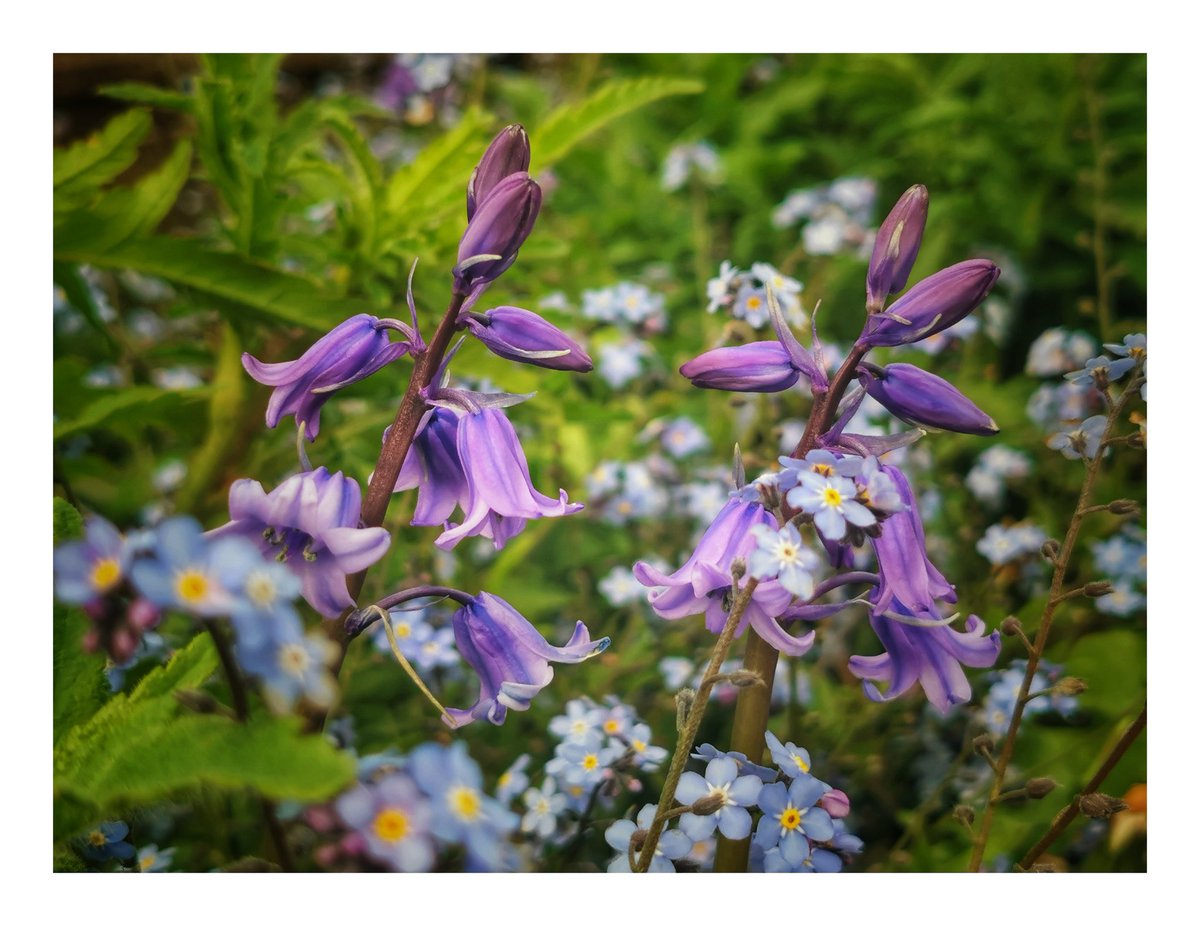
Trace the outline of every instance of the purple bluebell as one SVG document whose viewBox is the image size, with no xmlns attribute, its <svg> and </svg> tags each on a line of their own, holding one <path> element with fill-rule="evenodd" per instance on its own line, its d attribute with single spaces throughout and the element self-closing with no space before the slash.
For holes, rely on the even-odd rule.
<svg viewBox="0 0 1200 926">
<path fill-rule="evenodd" d="M 680 804 L 693 805 L 700 801 L 712 802 L 717 808 L 704 816 L 686 812 L 680 819 L 680 829 L 693 840 L 707 839 L 717 829 L 729 840 L 747 839 L 751 831 L 751 819 L 747 808 L 755 807 L 760 793 L 764 786 L 762 780 L 754 775 L 739 775 L 738 764 L 732 757 L 717 757 L 709 762 L 703 776 L 695 772 L 684 772 L 678 782 L 675 797 Z"/>
<path fill-rule="evenodd" d="M 161 608 L 176 608 L 198 616 L 230 615 L 239 604 L 240 596 L 236 588 L 244 576 L 246 564 L 261 564 L 261 558 L 253 544 L 236 537 L 212 539 L 204 534 L 196 520 L 185 517 L 176 517 L 160 523 L 153 532 L 153 555 L 136 561 L 132 567 L 132 580 L 138 591 L 153 604 Z"/>
<path fill-rule="evenodd" d="M 390 535 L 383 527 L 360 528 L 361 491 L 357 483 L 340 472 L 330 474 L 324 467 L 290 476 L 268 494 L 256 480 L 242 479 L 232 483 L 229 496 L 230 522 L 208 533 L 210 537 L 242 536 L 256 543 L 263 555 L 285 564 L 301 579 L 303 598 L 325 618 L 335 618 L 345 609 L 355 604 L 346 587 L 347 576 L 364 570 L 384 556 L 390 543 Z"/>
<path fill-rule="evenodd" d="M 518 816 L 482 791 L 482 771 L 467 752 L 466 745 L 460 740 L 447 747 L 431 742 L 420 745 L 410 753 L 407 770 L 420 788 L 430 798 L 433 812 L 429 830 L 443 843 L 464 845 L 467 852 L 467 869 L 472 870 L 498 871 L 512 867 L 506 840 L 520 822 Z"/>
<path fill-rule="evenodd" d="M 502 181 L 513 174 L 528 171 L 531 157 L 528 135 L 521 124 L 513 124 L 507 126 L 498 133 L 488 147 L 470 176 L 467 186 L 467 221 L 472 219 L 478 207 Z"/>
<path fill-rule="evenodd" d="M 909 188 L 899 199 L 878 230 L 871 256 L 866 281 L 867 311 L 874 314 L 882 309 L 888 295 L 901 291 L 905 285 L 919 250 L 927 217 L 929 196 L 926 186 L 918 184 Z"/>
<path fill-rule="evenodd" d="M 107 821 L 100 824 L 85 834 L 79 844 L 80 850 L 85 857 L 94 861 L 105 861 L 113 858 L 124 860 L 133 858 L 135 854 L 135 847 L 126 840 L 129 832 L 129 826 L 122 821 Z"/>
<path fill-rule="evenodd" d="M 542 195 L 540 187 L 526 172 L 520 171 L 508 175 L 497 183 L 483 199 L 478 202 L 460 242 L 454 272 L 454 292 L 463 297 L 496 279 L 515 262 L 519 249 L 532 230 L 541 206 Z"/>
<path fill-rule="evenodd" d="M 759 524 L 778 531 L 777 520 L 760 504 L 732 498 L 705 532 L 691 556 L 678 570 L 669 575 L 644 560 L 634 565 L 634 574 L 642 584 L 651 589 L 647 599 L 658 615 L 669 621 L 704 612 L 708 630 L 719 634 L 727 618 L 725 597 L 732 587 L 731 569 L 734 559 L 749 557 L 757 545 L 751 529 Z M 778 621 L 790 604 L 793 595 L 776 580 L 768 579 L 759 583 L 746 608 L 738 634 L 748 625 L 775 648 L 790 655 L 803 655 L 813 645 L 815 632 L 795 638 L 785 632 Z"/>
<path fill-rule="evenodd" d="M 1072 427 L 1068 427 L 1052 435 L 1047 441 L 1047 445 L 1050 449 L 1059 450 L 1066 458 L 1075 460 L 1081 458 L 1094 459 L 1100 449 L 1100 443 L 1107 425 L 1107 418 L 1103 415 L 1095 415 Z"/>
<path fill-rule="evenodd" d="M 629 820 L 618 820 L 605 830 L 605 840 L 618 854 L 610 863 L 607 869 L 608 873 L 628 873 L 632 871 L 629 861 L 629 847 L 635 833 L 640 831 L 644 833 L 650 829 L 657 811 L 657 804 L 650 804 L 642 807 L 638 812 L 636 822 Z M 651 873 L 674 873 L 675 869 L 672 862 L 687 855 L 693 847 L 693 840 L 679 829 L 665 829 L 661 835 L 647 869 Z"/>
<path fill-rule="evenodd" d="M 551 369 L 585 373 L 592 370 L 593 364 L 585 349 L 562 331 L 533 312 L 515 306 L 501 306 L 483 313 L 466 313 L 461 321 L 492 353 L 507 359 Z"/>
<path fill-rule="evenodd" d="M 870 315 L 856 344 L 868 347 L 893 346 L 915 342 L 955 324 L 977 307 L 992 289 L 1000 273 L 999 268 L 990 260 L 974 259 L 961 262 L 944 269 L 919 282 L 884 311 Z"/>
<path fill-rule="evenodd" d="M 484 592 L 455 612 L 452 619 L 456 643 L 461 654 L 478 674 L 480 683 L 479 695 L 475 703 L 468 709 L 447 709 L 448 718 L 457 727 L 485 717 L 494 724 L 502 724 L 508 709 L 522 711 L 528 709 L 533 697 L 552 680 L 554 674 L 549 662 L 578 663 L 605 650 L 610 642 L 607 637 L 592 641 L 585 625 L 579 621 L 569 641 L 560 648 L 549 644 L 533 625 L 507 603 L 496 596 Z"/>
<path fill-rule="evenodd" d="M 825 841 L 835 836 L 832 820 L 827 812 L 816 805 L 828 789 L 827 785 L 810 775 L 802 773 L 794 777 L 788 785 L 780 782 L 763 785 L 757 802 L 763 813 L 755 833 L 755 841 L 764 851 L 778 847 L 784 861 L 792 865 L 800 865 L 811 853 L 810 841 Z"/>
<path fill-rule="evenodd" d="M 863 377 L 868 394 L 900 419 L 912 425 L 983 436 L 995 434 L 998 430 L 996 423 L 956 388 L 944 379 L 911 364 L 895 363 L 881 368 L 870 366 Z"/>
<path fill-rule="evenodd" d="M 297 360 L 278 363 L 263 363 L 248 353 L 242 354 L 242 363 L 248 374 L 259 383 L 274 387 L 266 412 L 266 425 L 273 429 L 284 416 L 292 415 L 298 426 L 304 424 L 307 440 L 314 441 L 318 433 L 322 406 L 339 389 L 366 378 L 401 356 L 414 350 L 413 340 L 389 341 L 388 329 L 402 330 L 409 339 L 415 339 L 415 333 L 404 323 L 360 313 L 341 323 L 316 342 Z"/>
<path fill-rule="evenodd" d="M 569 515 L 582 510 L 583 504 L 568 502 L 566 490 L 561 490 L 557 499 L 542 495 L 533 488 L 525 455 L 515 431 L 502 409 L 485 407 L 459 416 L 457 423 L 456 449 L 466 495 L 460 502 L 464 518 L 460 525 L 450 527 L 437 538 L 434 545 L 444 550 L 451 549 L 466 537 L 480 535 L 491 539 L 496 549 L 500 549 L 514 536 L 522 531 L 528 519 Z M 444 506 L 447 495 L 443 492 L 437 500 Z M 446 473 L 436 478 L 452 478 Z"/>
<path fill-rule="evenodd" d="M 368 855 L 394 871 L 411 872 L 430 871 L 437 856 L 430 830 L 432 815 L 430 804 L 407 775 L 400 772 L 393 772 L 373 782 L 357 784 L 337 799 L 334 806 L 342 821 L 364 839 Z"/>
<path fill-rule="evenodd" d="M 457 506 L 466 507 L 468 495 L 466 481 L 457 450 L 459 422 L 464 413 L 453 409 L 436 407 L 427 413 L 407 454 L 397 478 L 394 492 L 418 488 L 417 501 L 411 523 L 416 526 L 436 526 L 446 522 Z"/>
<path fill-rule="evenodd" d="M 953 705 L 970 701 L 971 689 L 962 667 L 985 668 L 994 664 L 1000 649 L 999 632 L 986 635 L 984 622 L 975 615 L 968 616 L 963 633 L 948 626 L 916 626 L 902 621 L 916 616 L 897 603 L 889 612 L 898 616 L 900 620 L 876 612 L 871 615 L 870 622 L 886 651 L 878 656 L 850 656 L 849 665 L 850 672 L 863 681 L 864 692 L 873 701 L 893 700 L 919 682 L 931 704 L 943 714 Z M 882 691 L 870 682 L 877 682 L 885 686 Z"/>
<path fill-rule="evenodd" d="M 794 386 L 801 373 L 793 364 L 787 349 L 779 341 L 761 341 L 742 345 L 718 348 L 704 353 L 684 364 L 679 372 L 691 381 L 694 386 L 729 391 L 767 393 L 779 392 Z"/>
<path fill-rule="evenodd" d="M 87 522 L 84 539 L 63 544 L 54 550 L 55 595 L 67 604 L 86 605 L 97 603 L 125 580 L 131 559 L 131 548 L 112 524 L 99 516 L 92 516 Z"/>
</svg>

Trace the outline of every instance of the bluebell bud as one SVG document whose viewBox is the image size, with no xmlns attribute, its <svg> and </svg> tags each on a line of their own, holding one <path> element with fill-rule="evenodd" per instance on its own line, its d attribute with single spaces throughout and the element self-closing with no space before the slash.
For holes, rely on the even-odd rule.
<svg viewBox="0 0 1200 926">
<path fill-rule="evenodd" d="M 913 425 L 976 435 L 990 435 L 998 432 L 996 423 L 950 383 L 932 373 L 910 364 L 896 363 L 881 368 L 867 365 L 864 379 L 868 394 L 900 419 Z"/>
<path fill-rule="evenodd" d="M 919 184 L 911 187 L 901 196 L 877 232 L 866 279 L 867 309 L 872 315 L 882 309 L 888 295 L 898 292 L 904 288 L 920 247 L 928 209 L 928 190 Z"/>
<path fill-rule="evenodd" d="M 1000 273 L 999 269 L 991 260 L 973 259 L 954 264 L 920 281 L 884 311 L 870 315 L 856 344 L 868 347 L 893 346 L 915 342 L 941 331 L 959 322 L 978 306 L 992 289 Z"/>
<path fill-rule="evenodd" d="M 467 295 L 478 286 L 492 282 L 515 262 L 519 248 L 531 232 L 540 208 L 542 195 L 538 185 L 525 171 L 511 174 L 499 182 L 478 205 L 468 224 L 460 243 L 456 266 L 453 273 L 455 279 L 454 290 L 458 295 Z"/>
<path fill-rule="evenodd" d="M 490 351 L 507 359 L 553 369 L 588 373 L 594 365 L 583 347 L 558 328 L 533 312 L 513 306 L 502 306 L 480 314 L 470 313 L 463 318 L 463 323 Z"/>
<path fill-rule="evenodd" d="M 528 136 L 523 126 L 518 123 L 506 127 L 494 138 L 472 173 L 467 185 L 467 221 L 472 219 L 477 208 L 500 182 L 512 174 L 528 171 L 531 157 Z"/>
<path fill-rule="evenodd" d="M 679 372 L 698 387 L 740 392 L 778 392 L 789 388 L 796 383 L 800 375 L 785 347 L 777 341 L 763 341 L 711 350 L 685 363 Z"/>
</svg>

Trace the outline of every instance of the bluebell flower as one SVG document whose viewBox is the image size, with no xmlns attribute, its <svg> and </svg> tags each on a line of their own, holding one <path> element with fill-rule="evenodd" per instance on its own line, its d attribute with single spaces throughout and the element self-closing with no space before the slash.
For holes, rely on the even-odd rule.
<svg viewBox="0 0 1200 926">
<path fill-rule="evenodd" d="M 1073 428 L 1068 428 L 1055 434 L 1046 442 L 1049 449 L 1060 450 L 1067 459 L 1079 459 L 1083 457 L 1093 459 L 1099 451 L 1100 445 L 1107 423 L 1106 417 L 1102 415 L 1094 415 Z"/>
<path fill-rule="evenodd" d="M 755 834 L 755 840 L 765 851 L 778 847 L 784 861 L 792 865 L 798 865 L 811 854 L 810 841 L 823 841 L 834 837 L 832 820 L 827 812 L 816 805 L 828 789 L 827 785 L 807 774 L 799 774 L 787 786 L 781 782 L 763 785 L 758 802 L 763 814 Z"/>
<path fill-rule="evenodd" d="M 475 870 L 502 870 L 509 865 L 505 842 L 518 824 L 518 817 L 482 791 L 482 772 L 468 754 L 464 742 L 458 741 L 448 748 L 435 743 L 424 743 L 409 754 L 408 770 L 423 792 L 430 797 L 433 811 L 430 829 L 437 838 L 447 843 L 461 843 L 466 847 L 469 867 Z"/>
<path fill-rule="evenodd" d="M 284 564 L 301 579 L 303 598 L 322 616 L 333 619 L 355 604 L 347 589 L 347 576 L 367 569 L 385 554 L 390 544 L 390 533 L 382 527 L 361 528 L 361 491 L 357 483 L 340 472 L 330 474 L 324 467 L 290 476 L 268 494 L 256 480 L 242 479 L 231 484 L 229 496 L 230 522 L 208 533 L 210 538 L 241 537 L 256 543 L 263 555 Z"/>
<path fill-rule="evenodd" d="M 801 774 L 809 774 L 811 767 L 811 759 L 807 750 L 790 742 L 784 745 L 772 732 L 767 731 L 765 735 L 766 743 L 773 759 L 785 776 L 789 778 L 794 778 Z"/>
<path fill-rule="evenodd" d="M 657 804 L 643 806 L 638 812 L 636 822 L 628 820 L 618 820 L 605 831 L 605 841 L 619 853 L 610 863 L 607 869 L 609 873 L 628 873 L 632 871 L 629 862 L 629 846 L 635 832 L 650 830 L 657 810 Z M 693 839 L 680 830 L 664 829 L 646 871 L 656 873 L 673 873 L 675 869 L 672 862 L 685 856 L 692 850 Z"/>
<path fill-rule="evenodd" d="M 97 602 L 120 585 L 126 578 L 132 553 L 124 539 L 112 524 L 97 515 L 87 520 L 84 539 L 63 544 L 54 550 L 55 595 L 65 603 L 85 606 Z"/>
<path fill-rule="evenodd" d="M 115 858 L 121 860 L 127 860 L 134 857 L 136 848 L 126 840 L 129 830 L 128 825 L 122 821 L 106 821 L 86 833 L 80 844 L 80 851 L 86 858 L 97 862 Z"/>
<path fill-rule="evenodd" d="M 415 332 L 404 323 L 360 313 L 341 323 L 316 342 L 297 360 L 279 363 L 263 363 L 248 353 L 242 354 L 242 363 L 248 374 L 259 383 L 273 387 L 266 414 L 267 427 L 274 428 L 284 416 L 293 416 L 298 426 L 304 425 L 306 438 L 311 441 L 318 435 L 321 409 L 337 390 L 362 380 L 414 349 Z M 390 342 L 388 330 L 402 330 L 410 340 Z"/>
<path fill-rule="evenodd" d="M 364 839 L 369 856 L 392 870 L 407 872 L 431 870 L 436 857 L 431 831 L 433 813 L 429 803 L 408 775 L 400 772 L 393 772 L 369 784 L 357 784 L 337 799 L 334 806 L 342 821 Z"/>
<path fill-rule="evenodd" d="M 716 828 L 728 839 L 744 839 L 750 835 L 751 821 L 747 808 L 755 806 L 760 790 L 764 787 L 761 779 L 753 775 L 739 775 L 738 763 L 733 759 L 727 756 L 714 759 L 708 763 L 703 777 L 695 772 L 684 772 L 678 783 L 675 798 L 682 805 L 693 805 L 702 800 L 715 802 L 717 810 L 705 815 L 684 813 L 680 819 L 680 828 L 693 840 L 708 838 Z"/>
<path fill-rule="evenodd" d="M 150 844 L 137 850 L 137 866 L 139 871 L 146 873 L 167 871 L 174 862 L 175 847 L 161 849 L 155 844 Z"/>
<path fill-rule="evenodd" d="M 453 614 L 452 620 L 455 640 L 461 654 L 479 676 L 479 692 L 476 702 L 467 709 L 447 708 L 446 718 L 455 725 L 463 725 L 484 717 L 494 724 L 502 724 L 508 709 L 527 711 L 534 696 L 551 682 L 554 674 L 549 662 L 578 663 L 603 651 L 610 644 L 607 637 L 592 641 L 584 623 L 578 621 L 570 639 L 561 647 L 550 645 L 534 626 L 507 603 L 496 596 L 484 592 Z"/>
<path fill-rule="evenodd" d="M 496 788 L 496 797 L 501 803 L 508 804 L 519 793 L 523 792 L 529 786 L 529 777 L 525 771 L 529 764 L 531 757 L 527 754 L 522 754 L 498 778 Z"/>
<path fill-rule="evenodd" d="M 534 834 L 544 840 L 550 838 L 557 828 L 559 817 L 567 807 L 567 797 L 558 791 L 554 777 L 547 776 L 540 788 L 530 788 L 523 794 L 523 800 L 527 809 L 520 822 L 520 831 Z"/>
</svg>

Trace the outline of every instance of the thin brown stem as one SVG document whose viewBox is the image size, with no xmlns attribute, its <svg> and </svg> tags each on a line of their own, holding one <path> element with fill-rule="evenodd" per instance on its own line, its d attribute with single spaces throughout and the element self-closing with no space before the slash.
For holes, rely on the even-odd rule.
<svg viewBox="0 0 1200 926">
<path fill-rule="evenodd" d="M 1081 797 L 1096 792 L 1146 726 L 1147 720 L 1147 710 L 1144 705 L 1139 715 L 1126 730 L 1104 759 L 1099 769 L 1079 794 L 1055 816 L 1049 829 L 1025 855 L 1018 864 L 1018 868 L 1028 870 L 1049 847 L 1053 844 L 1080 812 Z"/>
<path fill-rule="evenodd" d="M 1064 600 L 1063 587 L 1068 566 L 1082 526 L 1104 455 L 1100 450 L 1087 466 L 1079 497 L 1056 561 L 1047 600 L 1029 658 L 1000 754 L 995 762 L 993 783 L 973 848 L 968 870 L 975 873 L 980 869 L 994 818 L 996 800 L 1002 792 L 1005 774 L 1013 758 L 1017 736 L 1024 714 L 1026 703 L 1060 603 Z M 1134 393 L 1133 385 L 1138 381 L 1135 375 L 1109 412 L 1105 427 L 1104 439 L 1110 435 L 1123 409 Z"/>
</svg>

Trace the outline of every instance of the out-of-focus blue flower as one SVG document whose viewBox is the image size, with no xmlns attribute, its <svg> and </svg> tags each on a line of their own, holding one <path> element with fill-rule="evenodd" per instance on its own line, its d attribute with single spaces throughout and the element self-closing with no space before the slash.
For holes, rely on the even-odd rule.
<svg viewBox="0 0 1200 926">
<path fill-rule="evenodd" d="M 600 733 L 593 731 L 578 739 L 569 739 L 559 744 L 555 750 L 555 756 L 546 765 L 546 773 L 555 776 L 564 786 L 574 786 L 589 790 L 608 777 L 609 768 L 620 758 L 624 751 L 621 745 L 607 745 Z"/>
<path fill-rule="evenodd" d="M 645 590 L 637 581 L 631 569 L 624 566 L 616 566 L 597 583 L 598 589 L 607 601 L 614 607 L 622 607 L 644 598 Z"/>
<path fill-rule="evenodd" d="M 523 794 L 523 800 L 527 809 L 520 822 L 520 828 L 522 832 L 532 833 L 543 839 L 551 837 L 557 828 L 559 815 L 566 809 L 567 799 L 565 795 L 557 792 L 557 787 L 554 777 L 547 776 L 540 788 L 530 788 Z"/>
<path fill-rule="evenodd" d="M 176 850 L 174 847 L 161 849 L 155 844 L 150 844 L 137 850 L 137 865 L 139 871 L 146 873 L 167 871 L 173 863 Z"/>
<path fill-rule="evenodd" d="M 404 323 L 360 313 L 341 323 L 316 342 L 297 360 L 279 363 L 263 363 L 248 353 L 242 354 L 242 364 L 249 375 L 259 383 L 273 387 L 266 414 L 266 425 L 273 429 L 284 416 L 293 416 L 298 426 L 304 424 L 307 440 L 314 441 L 318 433 L 321 409 L 336 391 L 368 377 L 396 359 L 413 350 L 416 334 Z M 388 330 L 402 330 L 408 339 L 395 342 L 389 341 Z"/>
<path fill-rule="evenodd" d="M 704 431 L 689 418 L 679 417 L 667 422 L 661 433 L 661 442 L 667 453 L 676 458 L 682 458 L 706 449 L 709 445 L 709 440 Z"/>
<path fill-rule="evenodd" d="M 346 587 L 347 576 L 365 570 L 387 552 L 391 535 L 382 527 L 361 528 L 361 491 L 357 483 L 340 472 L 330 474 L 324 467 L 290 476 L 268 494 L 256 480 L 242 479 L 231 484 L 229 498 L 230 522 L 208 533 L 208 538 L 242 537 L 256 543 L 264 556 L 285 564 L 302 582 L 302 597 L 323 616 L 331 619 L 355 604 Z"/>
<path fill-rule="evenodd" d="M 678 783 L 675 798 L 682 805 L 693 805 L 702 800 L 715 803 L 717 810 L 703 816 L 692 813 L 682 814 L 679 827 L 693 840 L 708 838 L 717 828 L 727 839 L 744 839 L 750 835 L 751 819 L 747 808 L 755 806 L 763 784 L 761 779 L 753 775 L 739 775 L 738 762 L 727 756 L 716 758 L 709 762 L 703 777 L 695 772 L 684 772 Z"/>
<path fill-rule="evenodd" d="M 582 742 L 588 734 L 599 730 L 604 713 L 598 706 L 586 699 L 572 699 L 565 704 L 565 713 L 551 719 L 548 728 L 551 733 L 562 740 Z"/>
<path fill-rule="evenodd" d="M 431 831 L 432 811 L 430 805 L 409 776 L 401 772 L 394 772 L 368 784 L 357 784 L 337 799 L 334 807 L 344 823 L 359 834 L 365 841 L 368 854 L 384 865 L 396 871 L 409 872 L 430 870 L 436 857 Z"/>
<path fill-rule="evenodd" d="M 982 707 L 983 718 L 990 732 L 999 737 L 1006 734 L 1013 714 L 1028 665 L 1027 660 L 1014 660 L 1007 668 L 999 673 L 985 696 Z M 1077 710 L 1078 699 L 1072 695 L 1053 694 L 1039 696 L 1026 702 L 1023 715 L 1030 716 L 1054 712 L 1066 718 Z M 1030 692 L 1041 692 L 1049 689 L 1062 676 L 1062 667 L 1047 661 L 1041 661 L 1031 683 Z"/>
<path fill-rule="evenodd" d="M 482 772 L 468 754 L 464 742 L 458 741 L 449 747 L 430 742 L 418 746 L 409 756 L 409 772 L 422 791 L 431 798 L 433 814 L 430 828 L 434 835 L 445 842 L 462 844 L 467 848 L 469 870 L 503 870 L 510 865 L 506 840 L 518 824 L 518 816 L 482 792 Z"/>
<path fill-rule="evenodd" d="M 404 643 L 398 640 L 402 653 L 424 671 L 460 665 L 461 659 L 455 647 L 454 630 L 449 627 L 434 627 L 428 624 L 418 624 L 411 635 Z"/>
<path fill-rule="evenodd" d="M 1135 362 L 1146 358 L 1147 342 L 1145 333 L 1136 333 L 1125 336 L 1122 344 L 1113 344 L 1107 343 L 1103 346 L 1117 357 L 1132 358 Z"/>
<path fill-rule="evenodd" d="M 329 708 L 336 695 L 336 684 L 328 668 L 340 653 L 339 647 L 319 631 L 305 634 L 299 621 L 277 620 L 271 627 L 271 633 L 262 635 L 249 644 L 239 639 L 235 648 L 237 660 L 245 672 L 258 678 L 264 687 L 264 696 L 274 712 L 285 713 L 302 699 L 318 707 Z"/>
<path fill-rule="evenodd" d="M 1031 344 L 1026 360 L 1025 373 L 1036 376 L 1052 376 L 1067 373 L 1078 368 L 1096 353 L 1096 341 L 1083 331 L 1069 331 L 1063 328 L 1052 328 L 1045 331 Z"/>
<path fill-rule="evenodd" d="M 673 690 L 681 688 L 688 684 L 697 669 L 692 661 L 682 657 L 665 657 L 658 662 L 658 668 L 663 677 L 665 687 Z"/>
<path fill-rule="evenodd" d="M 496 798 L 506 805 L 518 794 L 526 790 L 529 784 L 529 778 L 525 771 L 529 764 L 531 757 L 527 754 L 523 754 L 517 758 L 509 768 L 498 777 L 496 789 Z"/>
<path fill-rule="evenodd" d="M 110 522 L 98 516 L 88 518 L 84 539 L 63 544 L 54 550 L 55 593 L 62 602 L 85 606 L 97 602 L 107 594 L 117 588 L 126 577 L 131 557 L 131 550 L 122 536 Z"/>
<path fill-rule="evenodd" d="M 1082 456 L 1092 460 L 1100 450 L 1100 443 L 1108 421 L 1104 415 L 1096 415 L 1087 419 L 1077 426 L 1056 433 L 1047 440 L 1047 446 L 1051 449 L 1060 451 L 1067 459 L 1080 459 Z"/>
<path fill-rule="evenodd" d="M 827 812 L 816 805 L 828 789 L 827 785 L 808 774 L 799 774 L 787 785 L 781 782 L 763 785 L 757 801 L 763 813 L 755 834 L 755 840 L 765 851 L 778 847 L 784 862 L 794 866 L 803 862 L 811 853 L 810 841 L 820 842 L 834 837 L 832 820 Z"/>
<path fill-rule="evenodd" d="M 129 830 L 128 825 L 122 821 L 107 821 L 100 824 L 85 835 L 79 845 L 81 853 L 90 860 L 99 862 L 114 858 L 124 860 L 134 858 L 136 848 L 126 840 Z"/>
<path fill-rule="evenodd" d="M 1133 358 L 1113 359 L 1106 356 L 1102 356 L 1088 359 L 1083 369 L 1064 374 L 1066 380 L 1081 386 L 1090 386 L 1101 387 L 1108 383 L 1117 381 L 1133 368 L 1136 362 Z"/>
<path fill-rule="evenodd" d="M 969 491 L 979 500 L 992 503 L 998 503 L 1004 498 L 1007 481 L 1026 478 L 1033 468 L 1028 456 L 1007 446 L 997 444 L 990 447 L 981 454 L 966 476 L 966 484 Z"/>
<path fill-rule="evenodd" d="M 138 560 L 132 566 L 132 579 L 139 592 L 155 605 L 165 608 L 177 608 L 197 616 L 213 616 L 232 613 L 239 603 L 234 587 L 241 584 L 249 566 L 262 564 L 262 558 L 253 544 L 241 538 L 227 537 L 214 540 L 205 535 L 196 520 L 186 517 L 175 517 L 156 526 L 153 536 L 153 556 Z"/>
<path fill-rule="evenodd" d="M 786 777 L 794 778 L 801 774 L 809 774 L 811 767 L 811 759 L 807 750 L 790 742 L 785 745 L 771 732 L 767 730 L 765 739 L 772 758 Z"/>
<path fill-rule="evenodd" d="M 585 625 L 579 620 L 569 641 L 561 647 L 550 645 L 532 624 L 502 599 L 483 591 L 469 604 L 456 611 L 452 620 L 458 650 L 479 676 L 479 692 L 476 702 L 467 709 L 447 708 L 447 718 L 458 726 L 485 717 L 494 724 L 502 724 L 508 709 L 527 711 L 534 696 L 552 681 L 554 674 L 549 662 L 578 663 L 603 651 L 610 644 L 607 637 L 592 641 Z"/>
<path fill-rule="evenodd" d="M 637 815 L 637 821 L 623 820 L 616 821 L 605 831 L 605 841 L 619 853 L 610 863 L 607 869 L 609 873 L 628 873 L 632 871 L 629 862 L 629 845 L 636 831 L 649 831 L 658 807 L 655 803 L 641 808 Z M 647 870 L 654 873 L 673 873 L 675 869 L 672 862 L 685 856 L 692 850 L 693 839 L 680 830 L 664 829 Z"/>
<path fill-rule="evenodd" d="M 635 766 L 646 771 L 655 771 L 667 756 L 668 752 L 665 748 L 651 744 L 651 731 L 649 725 L 644 723 L 638 723 L 633 726 L 626 736 L 629 746 L 632 751 L 632 759 Z"/>
<path fill-rule="evenodd" d="M 714 147 L 708 141 L 699 141 L 694 143 L 674 145 L 668 152 L 663 164 L 662 187 L 669 192 L 679 189 L 693 176 L 708 184 L 720 181 L 722 169 L 721 161 Z"/>
<path fill-rule="evenodd" d="M 815 587 L 814 574 L 821 564 L 816 553 L 804 546 L 801 536 L 795 526 L 790 522 L 777 532 L 766 525 L 756 525 L 751 529 L 759 545 L 749 557 L 748 568 L 751 576 L 760 579 L 778 578 L 781 585 L 794 595 L 805 600 L 812 596 Z"/>
<path fill-rule="evenodd" d="M 599 359 L 596 372 L 613 388 L 618 390 L 643 373 L 643 362 L 654 353 L 646 342 L 632 337 L 628 337 L 615 342 L 603 344 L 598 349 Z"/>
<path fill-rule="evenodd" d="M 1023 524 L 1006 527 L 998 523 L 988 527 L 983 537 L 976 542 L 976 550 L 994 565 L 1003 565 L 1029 555 L 1037 554 L 1047 538 L 1043 530 L 1035 525 Z"/>
<path fill-rule="evenodd" d="M 1070 382 L 1052 384 L 1042 384 L 1032 395 L 1026 405 L 1026 415 L 1035 423 L 1047 431 L 1057 430 L 1065 423 L 1078 422 L 1103 408 L 1103 400 L 1099 391 L 1092 387 Z"/>
<path fill-rule="evenodd" d="M 1113 591 L 1108 594 L 1096 599 L 1096 606 L 1101 612 L 1118 616 L 1128 616 L 1145 608 L 1146 600 L 1145 596 L 1136 590 L 1128 579 L 1123 579 L 1113 584 Z"/>
<path fill-rule="evenodd" d="M 1145 582 L 1147 574 L 1147 551 L 1144 538 L 1131 537 L 1124 533 L 1118 533 L 1104 541 L 1094 540 L 1091 545 L 1095 568 L 1105 576 L 1114 579 L 1131 579 Z"/>
<path fill-rule="evenodd" d="M 762 328 L 769 322 L 770 316 L 765 287 L 746 282 L 740 288 L 736 296 L 732 311 L 734 317 L 743 319 L 754 328 Z"/>
</svg>

